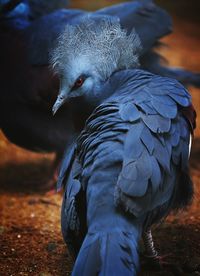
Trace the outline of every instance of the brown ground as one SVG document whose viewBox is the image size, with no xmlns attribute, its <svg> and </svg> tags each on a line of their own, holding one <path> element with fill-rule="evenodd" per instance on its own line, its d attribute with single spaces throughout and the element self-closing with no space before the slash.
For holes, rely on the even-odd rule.
<svg viewBox="0 0 200 276">
<path fill-rule="evenodd" d="M 60 216 L 61 194 L 46 194 L 38 192 L 38 185 L 41 186 L 49 172 L 54 155 L 41 155 L 28 152 L 12 145 L 0 133 L 0 154 L 1 158 L 0 163 L 0 218 L 0 243 L 1 247 L 0 256 L 0 275 L 5 276 L 10 275 L 23 275 L 56 276 L 69 275 L 72 266 L 72 262 L 62 239 L 60 228 Z M 200 188 L 200 140 L 199 119 L 194 144 L 191 161 L 191 171 L 195 186 L 195 197 L 192 206 L 182 213 L 170 216 L 165 223 L 155 229 L 154 230 L 156 244 L 162 254 L 167 255 L 166 260 L 173 264 L 160 271 L 150 270 L 145 270 L 141 275 L 200 275 L 200 212 L 199 208 Z M 195 20 L 186 21 L 177 16 L 175 19 L 175 33 L 164 40 L 171 47 L 160 50 L 166 55 L 172 65 L 184 66 L 191 70 L 200 71 L 200 54 L 199 50 L 200 42 L 200 29 Z M 193 100 L 198 112 L 200 111 L 200 90 L 192 89 Z M 112 5 L 115 1 L 109 1 Z M 74 3 L 78 5 L 78 0 Z"/>
</svg>

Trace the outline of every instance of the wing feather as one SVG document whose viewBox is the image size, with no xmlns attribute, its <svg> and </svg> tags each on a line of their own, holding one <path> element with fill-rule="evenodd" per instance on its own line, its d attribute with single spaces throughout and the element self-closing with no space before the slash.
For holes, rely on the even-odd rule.
<svg viewBox="0 0 200 276">
<path fill-rule="evenodd" d="M 117 181 L 115 197 L 116 203 L 123 206 L 132 213 L 137 216 L 141 215 L 144 211 L 149 211 L 164 204 L 169 201 L 175 188 L 178 171 L 181 165 L 182 170 L 187 167 L 188 163 L 189 138 L 190 132 L 187 124 L 180 112 L 181 107 L 190 106 L 190 96 L 183 86 L 176 81 L 157 76 L 153 76 L 149 83 L 138 91 L 129 92 L 130 98 L 126 100 L 125 105 L 121 100 L 119 112 L 121 119 L 125 121 L 129 121 L 130 127 L 127 133 L 124 145 L 123 162 L 122 169 Z"/>
</svg>

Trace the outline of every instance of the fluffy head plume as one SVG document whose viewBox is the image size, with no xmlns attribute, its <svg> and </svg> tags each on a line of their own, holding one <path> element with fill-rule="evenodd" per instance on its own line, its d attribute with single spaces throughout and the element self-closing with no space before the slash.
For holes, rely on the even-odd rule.
<svg viewBox="0 0 200 276">
<path fill-rule="evenodd" d="M 128 36 L 127 31 L 122 29 L 118 19 L 106 17 L 97 20 L 88 16 L 83 18 L 82 22 L 77 26 L 67 25 L 64 31 L 59 37 L 57 45 L 53 51 L 51 57 L 51 63 L 56 72 L 61 73 L 65 73 L 66 69 L 73 70 L 73 67 L 76 62 L 84 64 L 84 67 L 90 67 L 97 72 L 102 79 L 108 78 L 114 71 L 124 69 L 137 67 L 139 65 L 138 60 L 139 54 L 141 49 L 141 45 L 139 37 L 134 29 Z"/>
</svg>

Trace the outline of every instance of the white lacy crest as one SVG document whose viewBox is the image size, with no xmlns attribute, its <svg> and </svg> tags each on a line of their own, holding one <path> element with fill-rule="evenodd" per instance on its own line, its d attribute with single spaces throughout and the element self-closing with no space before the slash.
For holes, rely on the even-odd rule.
<svg viewBox="0 0 200 276">
<path fill-rule="evenodd" d="M 118 18 L 111 19 L 107 17 L 97 20 L 88 16 L 83 18 L 82 23 L 75 26 L 67 25 L 64 31 L 60 36 L 58 40 L 57 46 L 53 51 L 51 57 L 51 63 L 55 71 L 59 73 L 65 70 L 66 66 L 74 66 L 75 62 L 83 60 L 88 66 L 91 65 L 99 74 L 101 78 L 106 79 L 116 70 L 132 68 L 138 67 L 139 63 L 138 60 L 141 49 L 141 43 L 138 35 L 134 30 L 128 35 L 126 30 L 122 29 Z"/>
</svg>

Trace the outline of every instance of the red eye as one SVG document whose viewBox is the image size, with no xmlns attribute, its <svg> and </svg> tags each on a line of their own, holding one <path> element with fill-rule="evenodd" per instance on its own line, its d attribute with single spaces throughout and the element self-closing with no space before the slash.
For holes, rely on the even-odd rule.
<svg viewBox="0 0 200 276">
<path fill-rule="evenodd" d="M 79 78 L 76 82 L 76 86 L 81 86 L 82 85 L 84 81 L 83 78 Z"/>
<path fill-rule="evenodd" d="M 79 77 L 74 84 L 73 89 L 77 89 L 77 88 L 81 87 L 84 82 L 85 79 L 83 77 Z"/>
</svg>

